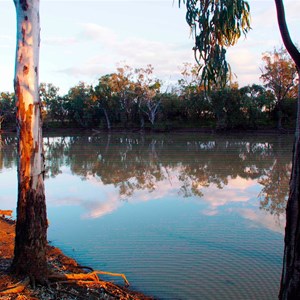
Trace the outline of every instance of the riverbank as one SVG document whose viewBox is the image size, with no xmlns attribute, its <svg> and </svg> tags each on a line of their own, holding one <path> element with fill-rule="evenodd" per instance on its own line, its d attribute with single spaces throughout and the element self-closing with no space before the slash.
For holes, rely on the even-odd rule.
<svg viewBox="0 0 300 300">
<path fill-rule="evenodd" d="M 43 128 L 43 133 L 48 134 L 48 133 L 52 134 L 54 133 L 65 134 L 88 133 L 92 134 L 113 133 L 133 133 L 146 134 L 157 133 L 178 134 L 191 133 L 218 134 L 222 134 L 226 135 L 231 134 L 242 134 L 246 133 L 253 134 L 294 134 L 294 129 L 282 129 L 280 130 L 274 127 L 265 127 L 254 129 L 217 129 L 213 127 L 183 127 L 161 128 L 155 128 L 153 129 L 149 128 L 141 129 L 138 127 L 127 128 L 117 127 L 109 130 L 104 128 L 105 129 L 94 129 L 72 128 Z"/>
<path fill-rule="evenodd" d="M 115 285 L 114 283 L 105 281 L 100 281 L 96 283 L 86 283 L 82 281 L 72 282 L 61 281 L 51 282 L 48 287 L 38 285 L 34 288 L 28 284 L 20 284 L 22 278 L 15 278 L 10 275 L 7 270 L 11 263 L 13 256 L 15 232 L 15 221 L 6 218 L 0 217 L 0 295 L 0 299 L 5 300 L 46 300 L 58 299 L 62 300 L 91 299 L 104 299 L 108 300 L 119 299 L 146 300 L 154 299 L 140 293 L 132 291 L 122 286 Z M 48 258 L 49 273 L 62 274 L 75 274 L 86 273 L 87 268 L 81 266 L 73 259 L 63 254 L 61 250 L 48 244 L 47 254 Z M 12 289 L 15 287 L 20 287 L 20 290 Z M 7 291 L 7 294 L 1 292 Z"/>
<path fill-rule="evenodd" d="M 116 127 L 109 130 L 104 128 L 90 128 L 62 127 L 45 127 L 42 132 L 46 135 L 58 134 L 63 135 L 85 134 L 89 134 L 94 135 L 107 133 L 133 133 L 146 134 L 157 133 L 178 134 L 193 133 L 216 134 L 222 134 L 226 135 L 233 134 L 276 134 L 274 135 L 283 134 L 294 134 L 294 129 L 288 128 L 282 129 L 280 130 L 274 127 L 263 127 L 255 129 L 217 129 L 213 127 L 183 127 L 161 128 L 157 128 L 153 129 L 149 128 L 141 129 L 138 127 L 124 128 L 120 127 Z M 1 129 L 0 133 L 7 134 L 16 133 L 16 127 Z"/>
</svg>

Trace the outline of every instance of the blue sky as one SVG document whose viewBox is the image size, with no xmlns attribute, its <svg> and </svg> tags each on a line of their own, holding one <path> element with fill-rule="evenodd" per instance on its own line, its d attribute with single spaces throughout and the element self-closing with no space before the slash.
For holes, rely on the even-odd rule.
<svg viewBox="0 0 300 300">
<path fill-rule="evenodd" d="M 133 67 L 143 67 L 149 64 L 153 64 L 155 75 L 167 84 L 176 82 L 180 75 L 180 70 L 184 62 L 194 62 L 192 49 L 194 41 L 190 34 L 189 28 L 185 21 L 185 9 L 183 5 L 179 10 L 177 0 L 150 0 L 146 1 L 140 0 L 131 1 L 121 0 L 67 1 L 41 0 L 41 29 L 40 82 L 50 82 L 59 87 L 63 94 L 80 81 L 84 81 L 90 84 L 96 84 L 99 77 L 115 70 L 118 63 L 126 63 Z M 263 52 L 272 50 L 274 46 L 282 45 L 276 19 L 274 0 L 250 0 L 252 20 L 252 29 L 246 39 L 242 37 L 236 46 L 228 49 L 228 58 L 240 86 L 259 82 L 260 70 L 262 63 L 261 57 Z M 0 91 L 13 91 L 14 58 L 15 54 L 15 12 L 13 0 L 2 0 L 0 4 Z M 287 18 L 291 36 L 296 43 L 300 42 L 299 22 L 300 0 L 285 0 Z"/>
</svg>

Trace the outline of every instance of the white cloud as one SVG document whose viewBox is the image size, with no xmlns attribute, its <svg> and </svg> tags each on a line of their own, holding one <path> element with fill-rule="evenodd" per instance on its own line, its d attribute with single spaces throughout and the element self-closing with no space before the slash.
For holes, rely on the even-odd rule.
<svg viewBox="0 0 300 300">
<path fill-rule="evenodd" d="M 117 36 L 114 31 L 109 28 L 96 24 L 90 23 L 84 23 L 86 24 L 82 24 L 83 30 L 78 36 L 79 39 L 83 39 L 101 42 L 101 46 L 114 46 L 116 43 Z"/>
<path fill-rule="evenodd" d="M 258 82 L 258 78 L 257 74 L 259 71 L 259 66 L 260 58 L 254 53 L 249 49 L 245 47 L 233 47 L 228 50 L 228 60 L 231 66 L 232 71 L 234 75 L 237 75 L 237 79 L 235 76 L 232 81 L 238 81 L 241 87 L 242 86 L 249 84 Z"/>
<path fill-rule="evenodd" d="M 183 47 L 182 43 L 178 44 L 165 43 L 137 37 L 128 37 L 125 39 L 112 30 L 96 24 L 89 23 L 82 25 L 83 29 L 82 34 L 78 35 L 81 40 L 77 43 L 91 43 L 87 48 L 91 49 L 90 54 L 80 61 L 77 61 L 76 66 L 71 66 L 66 68 L 62 68 L 57 71 L 78 78 L 82 76 L 95 78 L 115 71 L 117 62 L 123 61 L 135 68 L 145 66 L 148 64 L 153 64 L 155 74 L 158 78 L 169 81 L 179 78 L 180 74 L 178 67 L 184 62 L 188 61 L 193 62 L 192 51 L 186 51 L 187 47 Z M 93 44 L 93 49 L 90 48 Z"/>
<path fill-rule="evenodd" d="M 47 46 L 52 46 L 56 47 L 61 46 L 69 46 L 78 43 L 78 42 L 75 38 L 71 37 L 72 38 L 56 37 L 46 37 L 46 38 L 42 40 L 42 48 L 44 44 Z"/>
<path fill-rule="evenodd" d="M 7 49 L 8 51 L 14 47 L 15 47 L 15 38 L 11 37 L 13 36 L 5 35 L 0 35 L 0 48 Z"/>
<path fill-rule="evenodd" d="M 71 66 L 60 69 L 60 72 L 76 77 L 82 76 L 95 78 L 115 71 L 116 62 L 124 61 L 132 67 L 140 67 L 149 64 L 153 65 L 156 76 L 165 81 L 177 81 L 180 77 L 180 73 L 178 67 L 185 62 L 190 62 L 194 63 L 193 53 L 192 49 L 194 41 L 187 36 L 186 42 L 171 42 L 159 41 L 149 37 L 145 38 L 135 35 L 134 31 L 128 33 L 125 38 L 119 33 L 108 27 L 102 26 L 95 23 L 85 23 L 81 25 L 82 31 L 77 35 L 78 43 L 85 43 L 87 55 Z M 268 10 L 256 8 L 252 23 L 253 29 L 248 35 L 246 39 L 241 39 L 237 45 L 228 49 L 228 59 L 232 67 L 233 74 L 237 74 L 237 80 L 241 86 L 254 83 L 259 83 L 261 56 L 262 52 L 272 49 L 276 45 L 280 43 L 279 31 L 271 38 L 266 39 L 266 32 L 271 30 L 276 24 L 276 19 L 274 7 L 266 6 Z M 251 5 L 258 6 L 258 2 Z"/>
<path fill-rule="evenodd" d="M 4 34 L 0 35 L 0 41 L 14 41 L 14 38 L 12 36 L 8 35 L 2 35 Z"/>
<path fill-rule="evenodd" d="M 99 77 L 115 70 L 116 62 L 125 61 L 134 67 L 138 67 L 153 64 L 157 77 L 167 81 L 175 81 L 181 76 L 178 67 L 184 62 L 194 62 L 192 48 L 195 40 L 189 38 L 188 27 L 184 19 L 185 8 L 178 9 L 176 0 L 173 5 L 171 0 L 136 1 L 120 0 L 114 1 L 102 0 L 88 1 L 89 5 L 82 1 L 75 1 L 73 6 L 67 1 L 60 1 L 60 10 L 58 10 L 55 1 L 47 0 L 41 3 L 42 17 L 42 29 L 41 36 L 42 42 L 41 59 L 40 63 L 42 80 L 56 84 L 64 91 L 80 80 L 90 83 Z M 259 83 L 261 53 L 282 44 L 278 28 L 273 0 L 250 0 L 253 28 L 248 35 L 246 40 L 241 39 L 238 44 L 229 50 L 229 58 L 233 72 L 237 74 L 240 85 Z M 0 46 L 2 50 L 0 65 L 5 75 L 11 79 L 1 78 L 0 83 L 2 90 L 12 89 L 12 71 L 8 73 L 7 68 L 14 69 L 15 41 L 15 22 L 11 21 L 14 8 L 12 4 L 7 2 L 0 18 L 3 30 L 0 36 Z M 285 0 L 286 14 L 292 37 L 299 43 L 299 23 L 298 12 L 300 8 L 300 1 L 290 0 Z"/>
</svg>

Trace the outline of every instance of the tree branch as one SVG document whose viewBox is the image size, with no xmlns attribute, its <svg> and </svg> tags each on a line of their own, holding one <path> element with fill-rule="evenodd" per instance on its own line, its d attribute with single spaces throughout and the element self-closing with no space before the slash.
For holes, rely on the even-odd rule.
<svg viewBox="0 0 300 300">
<path fill-rule="evenodd" d="M 286 21 L 285 15 L 285 11 L 284 7 L 283 2 L 282 0 L 275 0 L 276 7 L 277 13 L 277 18 L 280 31 L 283 41 L 284 45 L 294 61 L 296 65 L 298 70 L 300 70 L 300 54 L 297 48 L 292 41 L 289 32 Z"/>
</svg>

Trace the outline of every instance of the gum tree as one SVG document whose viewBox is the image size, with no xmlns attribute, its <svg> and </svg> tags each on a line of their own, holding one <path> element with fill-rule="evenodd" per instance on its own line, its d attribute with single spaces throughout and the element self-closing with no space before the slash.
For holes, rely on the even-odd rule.
<svg viewBox="0 0 300 300">
<path fill-rule="evenodd" d="M 261 70 L 262 74 L 260 78 L 264 83 L 266 88 L 270 90 L 274 94 L 275 102 L 275 107 L 277 114 L 277 127 L 280 131 L 282 128 L 282 104 L 285 99 L 294 97 L 296 84 L 297 72 L 294 62 L 289 55 L 285 49 L 282 47 L 278 49 L 274 48 L 274 51 L 265 53 L 262 58 L 265 64 Z"/>
<path fill-rule="evenodd" d="M 92 93 L 92 97 L 93 101 L 97 103 L 96 105 L 103 111 L 105 118 L 108 131 L 109 130 L 111 130 L 111 121 L 110 114 L 111 108 L 113 101 L 113 92 L 110 85 L 111 75 L 106 75 L 99 78 L 98 83 L 95 87 L 93 87 Z"/>
<path fill-rule="evenodd" d="M 159 93 L 160 95 L 161 82 L 157 79 L 153 77 L 153 72 L 154 68 L 150 65 L 145 68 L 139 68 L 135 70 L 135 75 L 137 79 L 135 83 L 135 94 L 139 109 L 142 113 L 146 115 L 152 126 L 156 125 L 155 124 L 155 120 L 157 116 L 159 108 L 161 104 Z M 141 127 L 143 128 L 143 124 Z M 142 118 L 143 121 L 143 117 Z"/>
<path fill-rule="evenodd" d="M 300 147 L 300 83 L 299 79 L 300 71 L 300 53 L 290 37 L 285 16 L 285 10 L 282 0 L 275 0 L 277 14 L 277 18 L 281 35 L 286 49 L 292 58 L 296 66 L 298 74 L 298 95 L 297 116 L 292 163 L 292 171 L 291 175 L 289 197 L 287 205 L 286 215 L 285 244 L 283 262 L 283 266 L 279 299 L 300 299 L 300 229 Z"/>
<path fill-rule="evenodd" d="M 37 281 L 43 283 L 47 280 L 46 246 L 47 244 L 47 228 L 46 207 L 44 185 L 44 160 L 42 138 L 41 104 L 39 98 L 38 74 L 39 70 L 40 29 L 39 8 L 39 0 L 14 0 L 16 11 L 17 27 L 16 55 L 14 84 L 17 103 L 18 162 L 18 191 L 17 214 L 14 257 L 11 268 L 13 272 L 18 275 L 29 276 L 32 282 Z"/>
</svg>

